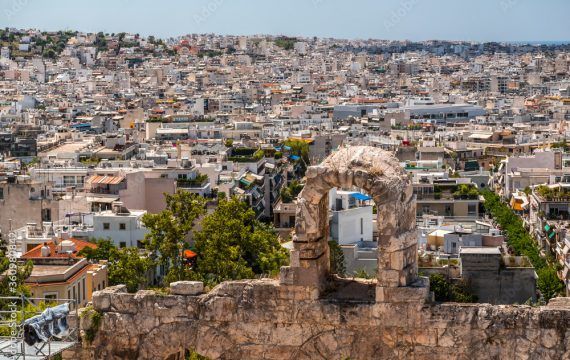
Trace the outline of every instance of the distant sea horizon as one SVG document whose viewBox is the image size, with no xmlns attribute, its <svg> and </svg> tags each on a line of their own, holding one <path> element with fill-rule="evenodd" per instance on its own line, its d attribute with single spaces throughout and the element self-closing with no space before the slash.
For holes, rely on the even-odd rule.
<svg viewBox="0 0 570 360">
<path fill-rule="evenodd" d="M 513 44 L 518 45 L 527 45 L 525 44 L 532 45 L 565 45 L 570 44 L 570 40 L 565 40 L 567 41 L 506 41 L 505 43 Z"/>
</svg>

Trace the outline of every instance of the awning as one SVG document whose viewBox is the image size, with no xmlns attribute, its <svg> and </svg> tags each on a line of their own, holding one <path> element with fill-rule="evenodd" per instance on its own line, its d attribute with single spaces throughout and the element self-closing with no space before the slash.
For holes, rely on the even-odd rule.
<svg viewBox="0 0 570 360">
<path fill-rule="evenodd" d="M 119 197 L 102 197 L 92 196 L 88 196 L 87 198 L 86 196 L 86 201 L 92 203 L 111 203 L 115 201 L 119 200 Z"/>
<path fill-rule="evenodd" d="M 109 176 L 105 175 L 103 176 L 99 175 L 95 175 L 90 177 L 86 180 L 86 183 L 91 184 L 103 184 L 114 185 L 118 184 L 122 181 L 124 180 L 124 176 Z"/>
<path fill-rule="evenodd" d="M 290 155 L 290 159 L 296 161 L 300 159 L 300 157 L 296 155 Z"/>
<path fill-rule="evenodd" d="M 552 229 L 551 228 L 547 223 L 544 227 L 544 230 L 548 232 Z"/>
<path fill-rule="evenodd" d="M 370 196 L 359 193 L 353 193 L 349 195 L 358 200 L 364 201 L 367 201 L 373 199 Z"/>
<path fill-rule="evenodd" d="M 196 257 L 197 255 L 194 251 L 187 249 L 183 252 L 184 258 L 188 259 Z"/>
</svg>

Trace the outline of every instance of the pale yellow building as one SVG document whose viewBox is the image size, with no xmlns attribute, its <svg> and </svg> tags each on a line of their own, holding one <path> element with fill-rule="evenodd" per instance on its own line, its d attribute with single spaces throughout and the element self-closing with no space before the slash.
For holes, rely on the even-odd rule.
<svg viewBox="0 0 570 360">
<path fill-rule="evenodd" d="M 32 272 L 25 282 L 31 289 L 32 297 L 50 300 L 74 299 L 80 308 L 91 301 L 93 292 L 105 288 L 108 284 L 108 265 L 103 262 L 95 264 L 90 263 L 84 258 L 77 255 L 82 248 L 89 247 L 95 247 L 95 244 L 75 239 L 52 241 L 39 245 L 22 256 L 23 260 L 31 260 L 34 264 Z"/>
</svg>

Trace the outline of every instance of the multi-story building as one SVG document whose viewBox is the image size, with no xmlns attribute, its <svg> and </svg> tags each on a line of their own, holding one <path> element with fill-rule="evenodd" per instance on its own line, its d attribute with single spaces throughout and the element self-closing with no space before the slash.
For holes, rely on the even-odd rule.
<svg viewBox="0 0 570 360">
<path fill-rule="evenodd" d="M 95 248 L 95 244 L 71 238 L 56 238 L 39 245 L 22 255 L 21 259 L 32 261 L 33 267 L 31 275 L 25 280 L 25 284 L 29 287 L 33 298 L 49 300 L 73 299 L 80 308 L 91 301 L 93 292 L 104 289 L 108 284 L 108 266 L 104 263 L 90 263 L 78 253 L 86 247 Z"/>
<path fill-rule="evenodd" d="M 369 242 L 373 241 L 373 206 L 369 204 L 371 197 L 357 192 L 332 189 L 329 193 L 329 203 L 332 215 L 330 223 L 330 234 L 332 239 L 342 245 L 353 244 L 359 242 Z"/>
<path fill-rule="evenodd" d="M 481 197 L 478 193 L 477 186 L 471 182 L 471 179 L 465 178 L 449 178 L 446 173 L 439 173 L 419 172 L 414 174 L 414 180 L 413 185 L 417 203 L 417 216 L 428 215 L 438 215 L 448 217 L 466 217 L 475 218 L 479 217 Z"/>
</svg>

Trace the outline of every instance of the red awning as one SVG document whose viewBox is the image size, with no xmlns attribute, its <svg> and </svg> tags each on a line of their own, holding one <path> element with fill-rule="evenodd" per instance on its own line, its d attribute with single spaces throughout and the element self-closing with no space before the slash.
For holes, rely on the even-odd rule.
<svg viewBox="0 0 570 360">
<path fill-rule="evenodd" d="M 196 253 L 190 250 L 184 250 L 184 258 L 188 259 L 196 257 L 197 255 Z"/>
</svg>

